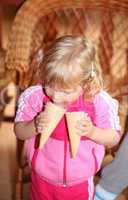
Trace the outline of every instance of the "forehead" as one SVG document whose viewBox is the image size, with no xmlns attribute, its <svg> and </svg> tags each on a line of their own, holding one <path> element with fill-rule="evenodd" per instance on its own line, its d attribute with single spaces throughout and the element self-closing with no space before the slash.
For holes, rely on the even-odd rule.
<svg viewBox="0 0 128 200">
<path fill-rule="evenodd" d="M 72 76 L 72 73 L 67 75 L 65 74 L 64 74 L 60 76 L 58 74 L 54 74 L 56 75 L 49 77 L 51 76 L 47 76 L 47 81 L 44 83 L 47 85 L 54 88 L 59 89 L 73 89 L 77 88 L 77 87 L 82 85 L 81 73 L 80 76 L 78 73 L 76 76 Z"/>
</svg>

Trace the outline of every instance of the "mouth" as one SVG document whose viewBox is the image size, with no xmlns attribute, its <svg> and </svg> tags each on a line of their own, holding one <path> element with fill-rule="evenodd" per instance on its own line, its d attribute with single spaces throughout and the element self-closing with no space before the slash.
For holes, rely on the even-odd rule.
<svg viewBox="0 0 128 200">
<path fill-rule="evenodd" d="M 69 103 L 70 102 L 63 102 L 55 101 L 56 100 L 52 101 L 57 105 L 63 107 L 67 107 Z"/>
</svg>

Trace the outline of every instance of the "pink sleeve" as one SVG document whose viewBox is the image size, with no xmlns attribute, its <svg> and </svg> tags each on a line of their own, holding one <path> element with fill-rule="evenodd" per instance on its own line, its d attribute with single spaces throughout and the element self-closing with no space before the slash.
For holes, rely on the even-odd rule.
<svg viewBox="0 0 128 200">
<path fill-rule="evenodd" d="M 18 108 L 16 113 L 15 122 L 19 122 L 28 121 L 32 120 L 37 114 L 39 112 L 42 110 L 43 102 L 43 96 L 44 98 L 42 87 L 39 85 L 35 86 L 32 86 L 26 89 L 20 96 L 18 102 Z"/>
<path fill-rule="evenodd" d="M 118 106 L 118 101 L 112 98 L 107 92 L 103 91 L 99 93 L 101 94 L 96 95 L 95 100 L 94 98 L 95 112 L 95 123 L 97 127 L 102 128 L 111 128 L 116 130 L 120 132 L 121 129 L 120 122 L 118 114 L 118 110 L 119 104 Z"/>
</svg>

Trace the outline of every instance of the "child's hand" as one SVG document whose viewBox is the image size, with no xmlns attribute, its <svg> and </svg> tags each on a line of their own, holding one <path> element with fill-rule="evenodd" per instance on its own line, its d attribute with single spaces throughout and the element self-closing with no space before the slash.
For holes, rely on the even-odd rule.
<svg viewBox="0 0 128 200">
<path fill-rule="evenodd" d="M 37 133 L 42 133 L 45 127 L 46 128 L 47 128 L 49 121 L 47 112 L 43 111 L 44 112 L 40 112 L 35 118 L 35 124 Z"/>
<path fill-rule="evenodd" d="M 94 126 L 90 118 L 91 117 L 86 116 L 85 117 L 81 119 L 81 120 L 77 122 L 76 128 L 77 130 L 77 134 L 81 136 L 85 136 L 90 137 L 93 131 L 94 127 Z"/>
</svg>

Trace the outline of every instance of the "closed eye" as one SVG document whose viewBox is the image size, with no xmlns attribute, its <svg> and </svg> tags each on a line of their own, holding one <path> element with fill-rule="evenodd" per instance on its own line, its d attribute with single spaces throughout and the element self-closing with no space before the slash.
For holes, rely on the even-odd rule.
<svg viewBox="0 0 128 200">
<path fill-rule="evenodd" d="M 64 91 L 64 93 L 69 95 L 75 93 L 77 91 L 72 90 L 74 91 Z"/>
</svg>

